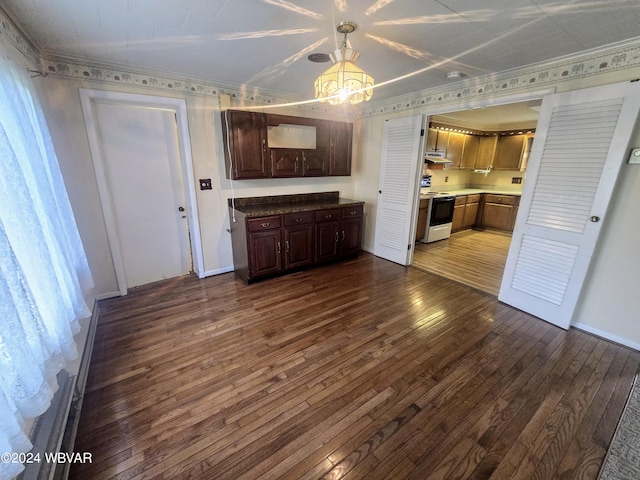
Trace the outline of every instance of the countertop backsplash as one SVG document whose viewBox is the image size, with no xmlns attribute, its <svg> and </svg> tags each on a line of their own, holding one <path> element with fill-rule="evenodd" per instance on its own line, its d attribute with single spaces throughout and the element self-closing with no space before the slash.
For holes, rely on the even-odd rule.
<svg viewBox="0 0 640 480">
<path fill-rule="evenodd" d="M 519 171 L 491 171 L 487 176 L 470 171 L 460 170 L 438 170 L 433 172 L 430 190 L 434 192 L 458 191 L 466 189 L 476 189 L 497 190 L 507 192 L 521 193 L 525 180 L 525 172 Z M 522 178 L 522 183 L 518 184 L 511 183 L 514 178 Z"/>
</svg>

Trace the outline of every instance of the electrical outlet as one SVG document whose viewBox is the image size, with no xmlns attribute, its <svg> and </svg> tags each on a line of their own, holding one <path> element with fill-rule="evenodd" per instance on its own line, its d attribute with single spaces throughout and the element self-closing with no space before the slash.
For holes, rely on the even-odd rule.
<svg viewBox="0 0 640 480">
<path fill-rule="evenodd" d="M 449 177 L 447 176 L 445 176 L 444 182 L 447 183 L 449 179 Z"/>
<path fill-rule="evenodd" d="M 203 190 L 212 190 L 212 181 L 209 177 L 209 179 L 199 179 L 200 189 Z"/>
<path fill-rule="evenodd" d="M 521 184 L 522 182 L 522 177 L 512 177 L 512 184 Z"/>
</svg>

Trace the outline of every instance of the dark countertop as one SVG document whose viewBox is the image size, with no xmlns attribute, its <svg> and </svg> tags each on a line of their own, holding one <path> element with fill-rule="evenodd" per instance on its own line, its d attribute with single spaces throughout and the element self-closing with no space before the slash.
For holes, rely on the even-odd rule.
<svg viewBox="0 0 640 480">
<path fill-rule="evenodd" d="M 363 205 L 364 201 L 359 201 L 346 198 L 339 198 L 339 192 L 323 192 L 325 193 L 290 195 L 286 195 L 267 197 L 255 197 L 232 199 L 228 200 L 229 207 L 234 209 L 249 218 L 276 215 L 299 212 L 337 208 L 348 206 Z"/>
</svg>

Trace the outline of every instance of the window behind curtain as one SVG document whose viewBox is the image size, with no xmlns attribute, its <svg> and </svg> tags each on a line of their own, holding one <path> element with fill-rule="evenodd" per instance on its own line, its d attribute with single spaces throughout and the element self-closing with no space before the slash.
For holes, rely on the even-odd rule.
<svg viewBox="0 0 640 480">
<path fill-rule="evenodd" d="M 25 419 L 41 415 L 48 407 L 57 387 L 55 376 L 68 361 L 78 357 L 73 336 L 79 329 L 79 320 L 90 315 L 82 293 L 92 287 L 91 276 L 46 123 L 26 70 L 20 69 L 0 53 L 0 452 L 27 452 L 32 447 L 23 429 Z M 0 462 L 0 478 L 11 478 L 23 469 L 21 464 Z"/>
</svg>

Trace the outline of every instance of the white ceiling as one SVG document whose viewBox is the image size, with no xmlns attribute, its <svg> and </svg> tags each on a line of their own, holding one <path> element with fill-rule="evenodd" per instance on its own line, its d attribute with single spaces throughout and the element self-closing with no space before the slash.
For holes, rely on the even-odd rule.
<svg viewBox="0 0 640 480">
<path fill-rule="evenodd" d="M 330 53 L 342 42 L 342 36 L 334 29 L 341 20 L 355 21 L 360 28 L 348 37 L 353 47 L 362 52 L 357 64 L 372 75 L 380 87 L 375 90 L 373 99 L 381 100 L 446 84 L 445 73 L 457 69 L 470 77 L 512 69 L 640 36 L 640 0 L 584 0 L 562 1 L 538 0 L 269 0 L 3 0 L 2 6 L 45 56 L 59 56 L 97 63 L 179 75 L 229 86 L 245 85 L 305 99 L 312 98 L 314 78 L 328 67 L 330 63 L 312 63 L 306 59 L 310 53 Z"/>
</svg>

